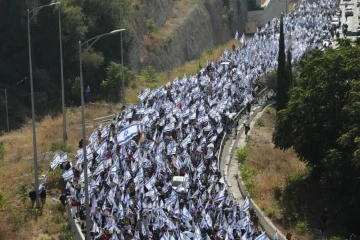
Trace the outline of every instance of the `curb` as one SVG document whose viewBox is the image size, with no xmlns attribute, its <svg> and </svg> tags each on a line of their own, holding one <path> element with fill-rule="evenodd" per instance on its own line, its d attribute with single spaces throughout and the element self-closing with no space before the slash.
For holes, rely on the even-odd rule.
<svg viewBox="0 0 360 240">
<path fill-rule="evenodd" d="M 259 222 L 262 227 L 266 233 L 268 238 L 273 240 L 276 232 L 278 233 L 279 240 L 286 240 L 286 239 L 285 235 L 278 230 L 269 218 L 265 216 L 265 214 L 258 206 L 253 200 L 250 195 L 246 188 L 244 183 L 241 179 L 241 173 L 242 172 L 238 171 L 238 176 L 237 181 L 239 189 L 243 197 L 249 196 L 249 202 L 250 208 L 253 208 L 256 214 L 259 218 Z M 273 105 L 274 104 L 270 104 L 262 108 L 264 109 L 262 109 L 261 113 L 259 110 L 256 114 L 253 114 L 251 122 L 255 117 L 255 115 L 261 114 L 256 118 L 260 118 L 263 113 L 269 106 Z"/>
</svg>

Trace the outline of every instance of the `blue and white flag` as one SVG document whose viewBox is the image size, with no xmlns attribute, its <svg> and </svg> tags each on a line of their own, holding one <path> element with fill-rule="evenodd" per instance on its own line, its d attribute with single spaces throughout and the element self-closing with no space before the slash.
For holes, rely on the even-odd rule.
<svg viewBox="0 0 360 240">
<path fill-rule="evenodd" d="M 74 175 L 73 171 L 70 167 L 70 169 L 62 174 L 63 179 L 66 181 L 73 177 Z"/>
<path fill-rule="evenodd" d="M 138 99 L 139 97 L 142 102 L 150 93 L 150 88 L 145 89 L 143 92 L 141 92 L 138 97 Z"/>
<path fill-rule="evenodd" d="M 264 231 L 262 234 L 258 236 L 255 240 L 267 240 L 266 234 Z"/>
<path fill-rule="evenodd" d="M 117 135 L 117 141 L 118 145 L 122 145 L 129 141 L 130 140 L 140 132 L 139 125 L 135 123 L 127 126 L 122 129 L 121 130 Z"/>
<path fill-rule="evenodd" d="M 60 156 L 57 154 L 56 154 L 53 159 L 51 163 L 50 164 L 51 169 L 54 170 L 59 164 L 60 160 Z"/>
<path fill-rule="evenodd" d="M 217 196 L 215 197 L 214 202 L 223 201 L 221 200 L 225 199 L 225 194 L 224 196 L 225 192 L 225 188 L 221 190 L 220 190 Z"/>
<path fill-rule="evenodd" d="M 152 177 L 145 182 L 145 186 L 148 190 L 152 189 L 156 181 L 155 175 L 152 176 Z"/>
<path fill-rule="evenodd" d="M 245 198 L 244 202 L 241 207 L 241 211 L 245 211 L 249 209 L 250 203 L 249 199 L 247 196 L 246 199 Z"/>
<path fill-rule="evenodd" d="M 276 230 L 273 240 L 279 240 L 278 231 Z"/>
<path fill-rule="evenodd" d="M 209 214 L 207 213 L 205 217 L 205 221 L 208 228 L 212 229 L 213 228 L 212 224 L 212 220 Z"/>
</svg>

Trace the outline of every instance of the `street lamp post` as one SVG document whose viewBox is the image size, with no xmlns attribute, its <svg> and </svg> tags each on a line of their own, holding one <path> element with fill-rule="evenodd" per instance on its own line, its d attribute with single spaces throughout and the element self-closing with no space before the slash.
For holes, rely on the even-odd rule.
<svg viewBox="0 0 360 240">
<path fill-rule="evenodd" d="M 35 117 L 34 102 L 33 80 L 32 69 L 32 62 L 31 49 L 30 28 L 30 22 L 36 13 L 35 11 L 37 11 L 45 7 L 47 7 L 59 4 L 60 3 L 50 3 L 52 4 L 45 5 L 35 8 L 31 10 L 27 9 L 27 13 L 28 33 L 28 37 L 29 59 L 30 78 L 31 94 L 31 100 L 32 122 L 33 140 L 34 162 L 34 177 L 35 179 L 34 186 L 36 194 L 36 207 L 39 208 L 40 206 L 38 188 L 38 171 L 37 156 L 36 135 Z M 30 19 L 30 13 L 34 13 L 33 12 L 35 13 L 33 14 Z"/>
<path fill-rule="evenodd" d="M 88 182 L 88 162 L 86 154 L 86 148 L 85 119 L 85 115 L 84 88 L 83 80 L 82 65 L 82 48 L 85 44 L 86 46 L 86 50 L 85 48 L 84 53 L 86 53 L 92 45 L 104 36 L 111 35 L 120 32 L 124 31 L 126 29 L 118 29 L 105 34 L 99 35 L 88 40 L 83 43 L 79 40 L 79 52 L 80 74 L 80 79 L 81 97 L 81 101 L 82 123 L 82 136 L 83 142 L 82 146 L 83 150 L 84 166 L 83 171 L 84 169 L 85 193 L 85 197 L 86 219 L 86 239 L 89 240 L 90 238 L 90 212 L 89 205 Z"/>
</svg>

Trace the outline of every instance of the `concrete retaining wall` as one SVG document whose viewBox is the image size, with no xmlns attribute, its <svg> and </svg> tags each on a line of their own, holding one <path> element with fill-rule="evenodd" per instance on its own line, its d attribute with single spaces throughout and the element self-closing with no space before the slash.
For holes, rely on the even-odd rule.
<svg viewBox="0 0 360 240">
<path fill-rule="evenodd" d="M 67 204 L 66 207 L 68 219 L 70 224 L 71 228 L 72 235 L 75 240 L 85 240 L 85 237 L 83 233 L 82 232 L 81 227 L 77 224 L 75 220 L 72 216 L 71 209 L 71 205 L 69 204 Z"/>
<path fill-rule="evenodd" d="M 239 178 L 237 179 L 238 185 L 238 186 L 243 197 L 249 196 L 250 201 L 250 208 L 253 208 L 255 212 L 259 219 L 259 222 L 261 226 L 266 233 L 269 239 L 274 239 L 275 232 L 277 231 L 278 233 L 279 240 L 286 240 L 286 238 L 275 226 L 268 217 L 266 217 L 265 213 L 261 210 L 251 198 L 250 194 L 249 193 L 246 189 L 245 184 L 241 179 L 241 173 L 239 170 L 238 173 Z M 262 109 L 266 109 L 268 107 L 266 107 Z M 253 118 L 255 115 L 257 114 L 253 114 Z"/>
<path fill-rule="evenodd" d="M 263 7 L 263 9 L 251 11 L 248 12 L 248 23 L 255 23 L 256 27 L 261 27 L 265 26 L 268 22 L 274 18 L 280 17 L 281 13 L 285 13 L 286 11 L 286 0 L 270 0 L 267 5 Z"/>
</svg>

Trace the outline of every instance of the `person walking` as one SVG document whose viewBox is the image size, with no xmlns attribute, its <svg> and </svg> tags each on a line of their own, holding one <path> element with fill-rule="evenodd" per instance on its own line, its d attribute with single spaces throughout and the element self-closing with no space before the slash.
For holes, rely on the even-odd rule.
<svg viewBox="0 0 360 240">
<path fill-rule="evenodd" d="M 32 208 L 34 208 L 34 205 L 36 201 L 36 192 L 34 188 L 29 192 L 29 197 L 31 201 L 32 205 Z"/>
<path fill-rule="evenodd" d="M 41 203 L 41 208 L 42 210 L 45 204 L 46 198 L 46 193 L 47 195 L 45 187 L 42 187 L 39 193 L 39 195 Z"/>
</svg>

